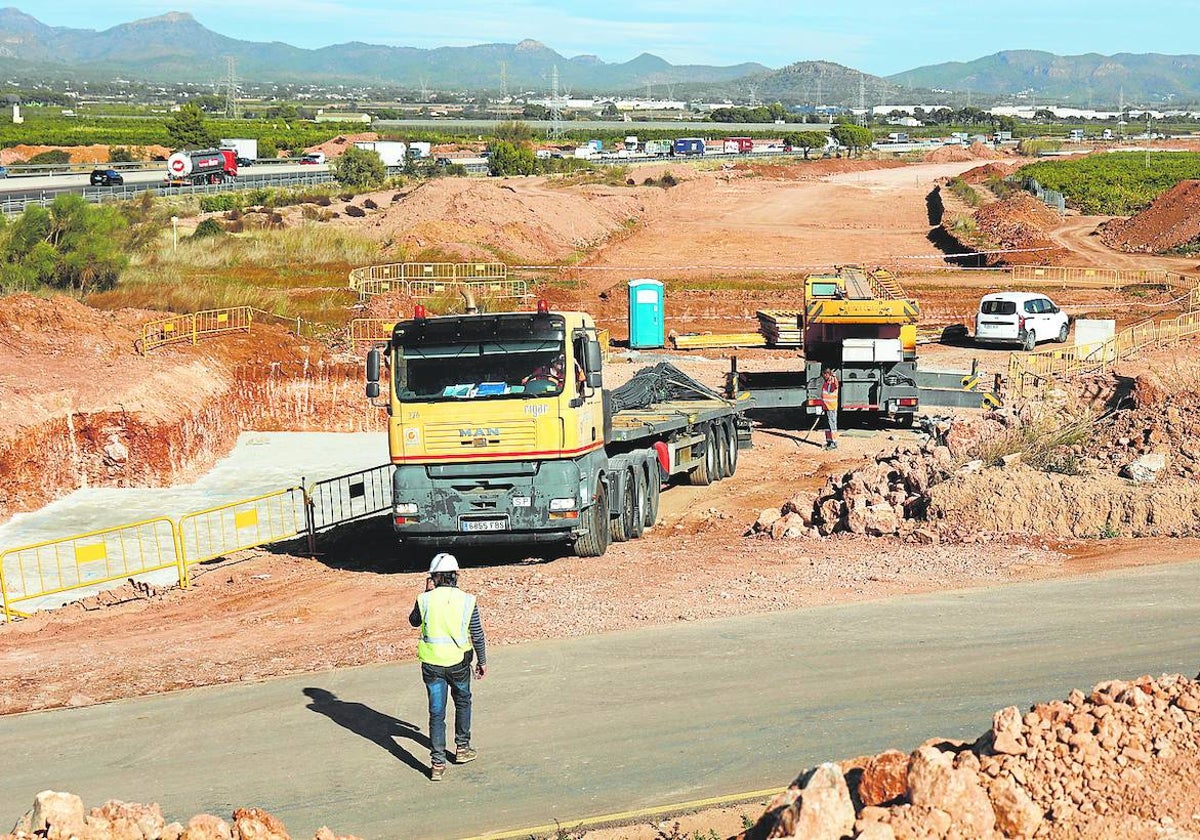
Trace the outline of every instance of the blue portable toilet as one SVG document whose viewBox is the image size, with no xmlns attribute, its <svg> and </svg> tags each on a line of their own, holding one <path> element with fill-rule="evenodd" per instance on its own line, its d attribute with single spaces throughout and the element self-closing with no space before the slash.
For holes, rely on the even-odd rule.
<svg viewBox="0 0 1200 840">
<path fill-rule="evenodd" d="M 647 349 L 662 348 L 665 342 L 664 323 L 664 291 L 662 282 L 651 279 L 635 279 L 629 281 L 629 347 L 636 349 Z"/>
</svg>

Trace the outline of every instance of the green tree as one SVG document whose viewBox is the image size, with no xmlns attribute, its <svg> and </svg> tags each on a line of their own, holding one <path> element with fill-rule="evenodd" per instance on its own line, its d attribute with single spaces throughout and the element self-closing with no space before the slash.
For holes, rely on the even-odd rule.
<svg viewBox="0 0 1200 840">
<path fill-rule="evenodd" d="M 166 121 L 166 131 L 174 146 L 179 149 L 198 149 L 210 146 L 214 143 L 215 139 L 206 125 L 206 118 L 200 107 L 193 103 L 189 103 L 181 107 L 180 111 Z"/>
<path fill-rule="evenodd" d="M 344 185 L 359 188 L 377 185 L 383 181 L 387 173 L 386 167 L 377 152 L 350 145 L 345 152 L 333 161 L 332 167 L 334 175 L 338 182 Z"/>
<path fill-rule="evenodd" d="M 520 121 L 505 121 L 497 124 L 494 133 L 495 138 L 499 141 L 506 142 L 514 146 L 519 146 L 532 140 L 533 136 L 533 129 L 527 124 Z"/>
<path fill-rule="evenodd" d="M 531 175 L 536 173 L 538 169 L 538 162 L 533 149 L 528 146 L 517 147 L 506 141 L 497 141 L 489 146 L 489 173 L 494 176 L 523 175 Z"/>
<path fill-rule="evenodd" d="M 806 161 L 809 155 L 810 150 L 823 148 L 826 143 L 827 136 L 824 132 L 814 131 L 797 132 L 794 136 L 795 139 L 792 145 L 803 150 Z"/>
<path fill-rule="evenodd" d="M 129 260 L 123 249 L 126 223 L 118 209 L 91 205 L 80 195 L 70 194 L 57 197 L 49 208 L 30 207 L 4 231 L 3 248 L 0 252 L 0 285 L 7 289 L 44 286 L 88 292 L 112 288 Z"/>
<path fill-rule="evenodd" d="M 843 123 L 833 126 L 830 133 L 840 145 L 849 148 L 852 154 L 856 151 L 870 146 L 873 141 L 874 137 L 871 131 L 863 127 L 848 123 Z"/>
<path fill-rule="evenodd" d="M 70 155 L 67 151 L 60 149 L 52 149 L 29 157 L 28 163 L 39 165 L 62 165 L 70 163 Z"/>
<path fill-rule="evenodd" d="M 611 102 L 606 102 L 600 114 L 602 118 L 609 119 L 620 119 L 620 112 L 615 103 Z"/>
<path fill-rule="evenodd" d="M 111 147 L 109 154 L 110 163 L 127 163 L 135 161 L 133 155 L 129 148 L 121 146 Z"/>
</svg>

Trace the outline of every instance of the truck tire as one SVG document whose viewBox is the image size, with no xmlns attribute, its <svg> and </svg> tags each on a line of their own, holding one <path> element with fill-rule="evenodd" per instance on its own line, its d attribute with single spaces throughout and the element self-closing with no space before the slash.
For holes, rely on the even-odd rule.
<svg viewBox="0 0 1200 840">
<path fill-rule="evenodd" d="M 700 464 L 689 471 L 688 476 L 689 485 L 697 486 L 709 486 L 715 478 L 716 468 L 716 456 L 715 441 L 712 426 L 706 425 L 703 431 L 704 439 L 703 444 L 704 454 Z"/>
<path fill-rule="evenodd" d="M 602 482 L 597 485 L 596 494 L 592 504 L 585 513 L 588 523 L 587 532 L 577 537 L 574 544 L 574 551 L 578 557 L 599 557 L 604 555 L 610 543 L 610 533 L 608 499 L 606 488 Z"/>
<path fill-rule="evenodd" d="M 736 472 L 739 455 L 739 449 L 737 429 L 736 424 L 730 422 L 727 426 L 729 450 L 728 451 L 728 475 L 733 476 Z"/>
<path fill-rule="evenodd" d="M 729 464 L 728 445 L 725 427 L 723 423 L 718 422 L 713 424 L 714 441 L 716 450 L 716 480 L 722 480 L 729 476 Z"/>
<path fill-rule="evenodd" d="M 658 518 L 661 487 L 659 465 L 652 449 L 647 461 L 647 472 L 648 470 L 644 528 L 653 528 Z"/>
<path fill-rule="evenodd" d="M 635 491 L 636 508 L 633 522 L 632 539 L 639 539 L 645 532 L 648 503 L 648 490 L 645 472 L 640 466 L 636 465 L 631 469 L 630 482 Z"/>
<path fill-rule="evenodd" d="M 644 504 L 644 483 L 642 486 L 642 497 L 639 499 L 639 486 L 633 470 L 628 470 L 624 478 L 624 490 L 619 508 L 615 516 L 610 517 L 612 542 L 624 542 L 638 537 L 641 533 Z"/>
</svg>

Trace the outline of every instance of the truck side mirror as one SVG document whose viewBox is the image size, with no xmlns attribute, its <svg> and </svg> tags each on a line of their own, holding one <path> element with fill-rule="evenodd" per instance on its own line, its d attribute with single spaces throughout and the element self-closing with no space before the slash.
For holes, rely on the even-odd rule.
<svg viewBox="0 0 1200 840">
<path fill-rule="evenodd" d="M 368 353 L 366 363 L 366 396 L 372 400 L 378 398 L 380 394 L 380 387 L 379 383 L 381 362 L 380 357 L 380 353 L 378 348 L 372 348 Z"/>
<path fill-rule="evenodd" d="M 590 387 L 597 388 L 601 387 L 601 381 L 603 365 L 603 356 L 599 342 L 590 338 L 586 343 L 583 364 L 584 370 L 587 375 L 587 383 Z"/>
<path fill-rule="evenodd" d="M 381 366 L 379 348 L 372 348 L 368 353 L 366 363 L 366 378 L 368 383 L 378 383 L 380 378 L 380 370 Z"/>
</svg>

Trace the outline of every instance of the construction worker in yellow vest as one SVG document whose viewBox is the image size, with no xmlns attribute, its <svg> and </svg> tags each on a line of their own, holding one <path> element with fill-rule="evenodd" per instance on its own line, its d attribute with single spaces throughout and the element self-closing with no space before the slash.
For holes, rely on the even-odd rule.
<svg viewBox="0 0 1200 840">
<path fill-rule="evenodd" d="M 821 400 L 826 420 L 825 437 L 825 449 L 832 450 L 838 448 L 835 438 L 837 430 L 837 416 L 839 404 L 839 397 L 840 383 L 832 368 L 824 368 L 822 375 Z"/>
<path fill-rule="evenodd" d="M 456 557 L 447 553 L 439 553 L 431 561 L 425 592 L 419 595 L 409 617 L 411 626 L 421 628 L 418 651 L 423 681 L 428 693 L 431 752 L 430 780 L 442 781 L 446 763 L 446 716 L 448 696 L 454 699 L 455 710 L 455 763 L 464 764 L 478 757 L 471 745 L 471 680 L 473 659 L 475 676 L 482 680 L 487 673 L 485 638 L 475 597 L 457 588 L 459 567 Z"/>
</svg>

